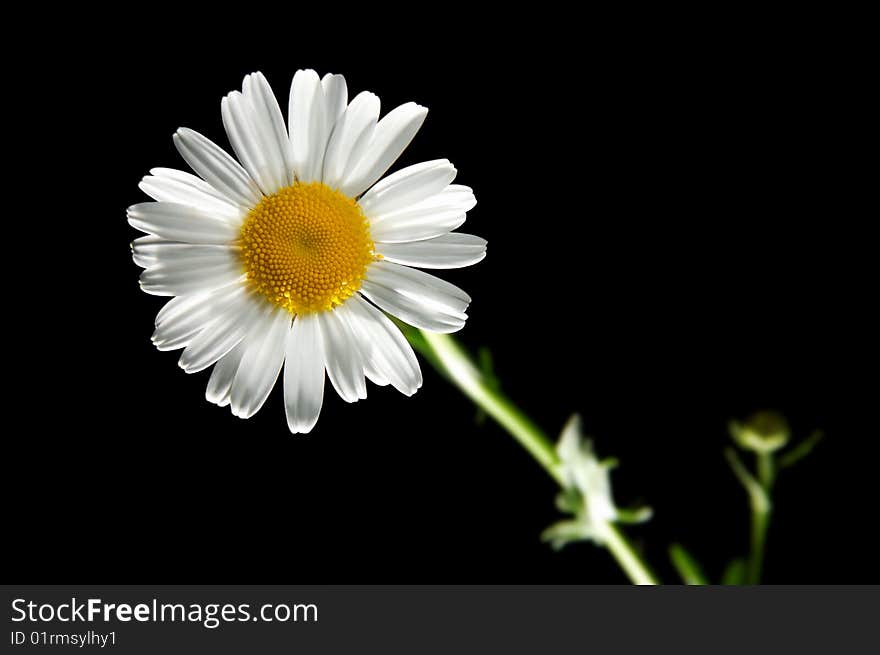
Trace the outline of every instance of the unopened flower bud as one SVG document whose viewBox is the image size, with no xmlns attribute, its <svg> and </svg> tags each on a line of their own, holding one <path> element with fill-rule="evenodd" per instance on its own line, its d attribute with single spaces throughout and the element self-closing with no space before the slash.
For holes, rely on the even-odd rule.
<svg viewBox="0 0 880 655">
<path fill-rule="evenodd" d="M 744 422 L 731 421 L 729 428 L 731 436 L 738 445 L 744 449 L 763 454 L 769 453 L 780 449 L 786 445 L 790 436 L 789 425 L 782 415 L 774 411 L 761 411 L 754 414 Z"/>
</svg>

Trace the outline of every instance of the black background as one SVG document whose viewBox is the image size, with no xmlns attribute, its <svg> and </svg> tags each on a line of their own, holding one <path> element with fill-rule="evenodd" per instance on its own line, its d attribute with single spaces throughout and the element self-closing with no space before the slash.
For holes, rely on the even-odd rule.
<svg viewBox="0 0 880 655">
<path fill-rule="evenodd" d="M 25 92 L 20 103 L 24 194 L 9 188 L 15 213 L 8 285 L 25 296 L 8 348 L 15 367 L 6 433 L 7 562 L 18 581 L 197 583 L 614 583 L 626 580 L 605 552 L 585 543 L 555 554 L 538 536 L 556 518 L 553 483 L 500 428 L 476 424 L 474 408 L 425 365 L 425 386 L 411 399 L 371 385 L 368 401 L 346 406 L 328 385 L 321 420 L 309 436 L 288 435 L 278 388 L 257 416 L 244 422 L 203 400 L 209 372 L 187 376 L 176 366 L 177 353 L 160 353 L 150 345 L 153 318 L 165 299 L 141 294 L 127 244 L 138 235 L 125 221 L 126 206 L 145 200 L 136 183 L 153 166 L 183 167 L 170 138 L 179 125 L 196 129 L 225 146 L 218 101 L 250 71 L 263 70 L 285 107 L 290 80 L 297 67 L 345 73 L 351 95 L 366 88 L 381 96 L 384 111 L 411 99 L 431 108 L 426 124 L 396 166 L 447 156 L 480 201 L 463 229 L 489 239 L 489 256 L 475 268 L 441 273 L 475 298 L 461 340 L 470 347 L 490 346 L 504 390 L 554 436 L 572 411 L 581 412 L 600 454 L 619 457 L 614 490 L 621 505 L 644 501 L 656 509 L 653 521 L 630 531 L 665 579 L 674 580 L 664 549 L 674 539 L 689 545 L 716 580 L 727 560 L 747 549 L 746 500 L 722 458 L 728 420 L 768 406 L 788 414 L 797 439 L 822 428 L 827 438 L 811 457 L 780 477 L 766 570 L 768 582 L 878 582 L 873 538 L 875 427 L 863 418 L 873 399 L 864 314 L 877 295 L 866 293 L 866 213 L 852 204 L 863 178 L 841 149 L 857 136 L 846 52 L 831 44 L 820 23 L 805 27 L 797 17 L 594 16 L 509 16 L 482 27 L 457 14 L 448 22 L 429 17 L 352 16 L 326 7 L 318 16 L 254 14 L 218 26 L 178 12 L 137 19 L 77 14 L 32 37 L 33 59 L 19 64 L 10 85 Z"/>
</svg>

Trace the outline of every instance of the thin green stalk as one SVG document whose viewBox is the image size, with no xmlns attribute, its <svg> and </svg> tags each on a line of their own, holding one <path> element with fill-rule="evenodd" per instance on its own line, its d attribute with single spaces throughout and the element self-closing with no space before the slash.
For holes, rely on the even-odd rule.
<svg viewBox="0 0 880 655">
<path fill-rule="evenodd" d="M 772 506 L 771 497 L 772 486 L 775 478 L 775 466 L 772 453 L 757 453 L 757 478 L 747 469 L 734 449 L 728 448 L 725 453 L 733 471 L 745 489 L 749 497 L 751 513 L 751 546 L 748 563 L 746 583 L 751 584 L 759 584 L 761 578 L 766 540 Z"/>
<path fill-rule="evenodd" d="M 758 453 L 757 458 L 758 481 L 763 492 L 764 501 L 759 503 L 752 503 L 751 542 L 751 550 L 749 564 L 749 576 L 748 580 L 750 584 L 759 584 L 761 579 L 767 536 L 772 508 L 771 493 L 775 475 L 775 468 L 772 453 Z"/>
<path fill-rule="evenodd" d="M 660 582 L 626 537 L 614 523 L 605 523 L 606 531 L 604 535 L 604 544 L 612 554 L 634 584 L 641 585 L 656 585 Z"/>
<path fill-rule="evenodd" d="M 438 371 L 511 434 L 560 486 L 564 484 L 555 447 L 543 431 L 494 385 L 489 384 L 466 351 L 451 336 L 420 331 L 405 330 L 410 341 Z M 621 531 L 615 525 L 608 523 L 604 543 L 634 584 L 657 584 L 658 580 Z"/>
<path fill-rule="evenodd" d="M 485 383 L 482 373 L 474 366 L 469 356 L 451 336 L 423 332 L 425 339 L 437 358 L 451 382 L 510 433 L 559 484 L 563 483 L 558 467 L 558 458 L 554 446 L 538 426 L 534 423 L 500 391 L 492 389 Z"/>
<path fill-rule="evenodd" d="M 756 511 L 753 507 L 751 526 L 751 550 L 749 559 L 748 576 L 748 584 L 759 584 L 762 572 L 767 530 L 769 525 L 769 510 L 765 511 Z"/>
</svg>

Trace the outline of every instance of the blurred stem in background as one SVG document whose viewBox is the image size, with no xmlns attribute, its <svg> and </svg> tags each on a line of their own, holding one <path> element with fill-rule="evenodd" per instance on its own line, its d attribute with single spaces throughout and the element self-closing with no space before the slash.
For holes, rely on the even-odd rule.
<svg viewBox="0 0 880 655">
<path fill-rule="evenodd" d="M 585 525 L 585 498 L 571 500 L 572 489 L 570 477 L 557 449 L 544 432 L 501 391 L 497 380 L 485 364 L 491 361 L 487 356 L 481 357 L 484 366 L 482 371 L 461 345 L 452 336 L 425 332 L 403 324 L 399 324 L 411 344 L 432 366 L 476 404 L 481 411 L 492 418 L 513 437 L 544 469 L 562 488 L 562 497 L 572 501 L 565 509 L 576 507 L 580 510 L 577 520 L 563 522 L 552 528 L 561 543 L 582 538 L 590 538 L 607 548 L 634 584 L 658 584 L 657 578 L 615 522 L 636 522 L 647 518 L 648 511 L 626 512 L 610 506 L 610 488 L 608 492 L 609 509 L 614 518 L 590 521 L 589 525 Z M 582 457 L 599 477 L 598 483 L 607 485 L 607 472 L 613 463 L 600 463 L 593 458 L 589 442 L 581 443 L 578 435 L 572 433 L 570 447 L 575 457 Z M 572 534 L 560 537 L 558 533 L 568 531 Z"/>
<path fill-rule="evenodd" d="M 751 515 L 751 545 L 744 582 L 748 584 L 759 584 L 761 576 L 767 533 L 769 526 L 772 503 L 771 497 L 773 477 L 773 465 L 772 454 L 768 453 L 758 454 L 757 477 L 748 470 L 734 449 L 728 448 L 724 453 L 735 474 L 749 496 Z"/>
<path fill-rule="evenodd" d="M 414 348 L 446 379 L 475 403 L 482 417 L 489 416 L 508 432 L 543 468 L 561 488 L 557 501 L 558 508 L 572 515 L 547 529 L 543 536 L 557 548 L 574 541 L 590 540 L 607 549 L 633 583 L 651 585 L 660 583 L 654 573 L 620 528 L 619 524 L 642 522 L 650 516 L 650 508 L 627 510 L 616 507 L 612 499 L 608 473 L 617 463 L 613 460 L 597 460 L 591 442 L 583 437 L 579 419 L 576 415 L 569 421 L 555 446 L 544 432 L 501 391 L 499 382 L 492 371 L 491 357 L 486 349 L 480 352 L 479 365 L 452 336 L 424 332 L 400 322 L 396 322 Z M 772 508 L 772 493 L 778 471 L 789 467 L 810 453 L 823 436 L 819 431 L 785 451 L 791 436 L 787 422 L 777 412 L 765 411 L 756 413 L 743 423 L 732 421 L 729 426 L 731 437 L 739 448 L 754 455 L 754 473 L 745 465 L 736 448 L 726 448 L 725 455 L 736 477 L 748 494 L 751 514 L 750 552 L 747 559 L 738 557 L 729 562 L 720 584 L 760 584 Z M 709 581 L 697 559 L 679 543 L 669 547 L 670 559 L 684 583 L 691 585 L 706 585 Z"/>
<path fill-rule="evenodd" d="M 755 459 L 755 472 L 750 472 L 734 448 L 726 448 L 725 455 L 734 473 L 748 494 L 751 513 L 751 527 L 750 550 L 742 581 L 748 584 L 759 584 L 761 580 L 771 514 L 773 509 L 772 494 L 777 472 L 780 468 L 787 468 L 811 452 L 822 436 L 821 432 L 815 432 L 809 437 L 785 453 L 780 452 L 790 441 L 790 430 L 785 418 L 776 412 L 764 411 L 753 414 L 745 423 L 731 422 L 729 428 L 732 439 L 742 450 L 753 452 Z"/>
</svg>

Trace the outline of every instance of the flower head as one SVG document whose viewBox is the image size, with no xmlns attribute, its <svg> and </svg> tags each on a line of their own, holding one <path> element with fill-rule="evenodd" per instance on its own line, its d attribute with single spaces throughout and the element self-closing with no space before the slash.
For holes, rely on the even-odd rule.
<svg viewBox="0 0 880 655">
<path fill-rule="evenodd" d="M 237 160 L 200 133 L 183 127 L 174 134 L 175 147 L 196 174 L 158 167 L 142 180 L 140 188 L 155 200 L 128 207 L 128 223 L 149 235 L 132 242 L 133 260 L 142 267 L 141 288 L 148 293 L 173 297 L 157 315 L 153 343 L 161 350 L 183 349 L 179 364 L 188 374 L 214 366 L 205 396 L 243 419 L 252 416 L 264 403 L 282 370 L 286 413 L 291 433 L 308 432 L 315 426 L 322 406 L 325 371 L 338 395 L 350 403 L 366 397 L 366 379 L 411 395 L 422 385 L 421 369 L 409 344 L 386 313 L 424 330 L 452 333 L 463 327 L 471 298 L 459 288 L 419 269 L 457 268 L 473 264 L 485 257 L 485 239 L 455 232 L 476 202 L 469 187 L 452 184 L 457 171 L 445 158 L 409 166 L 381 179 L 421 127 L 428 110 L 412 102 L 399 106 L 379 120 L 380 101 L 373 93 L 361 92 L 349 102 L 346 81 L 340 74 L 320 77 L 312 70 L 299 70 L 291 85 L 287 127 L 273 92 L 261 72 L 245 76 L 242 89 L 224 96 L 220 107 L 224 126 Z"/>
</svg>

